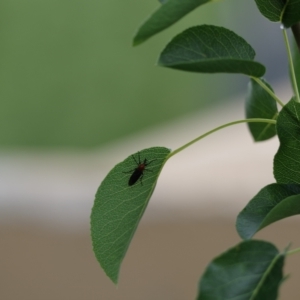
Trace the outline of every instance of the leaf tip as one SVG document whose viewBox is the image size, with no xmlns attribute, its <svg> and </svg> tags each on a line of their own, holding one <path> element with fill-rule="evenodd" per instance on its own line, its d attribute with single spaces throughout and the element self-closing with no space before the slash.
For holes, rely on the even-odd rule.
<svg viewBox="0 0 300 300">
<path fill-rule="evenodd" d="M 246 240 L 250 240 L 253 236 L 254 234 L 255 233 L 250 230 L 249 229 L 245 221 L 245 217 L 243 213 L 244 209 L 238 216 L 237 218 L 235 228 L 236 226 L 236 230 L 241 239 Z"/>
<path fill-rule="evenodd" d="M 132 42 L 132 46 L 134 46 L 134 47 L 139 45 L 144 41 L 139 38 L 138 38 L 137 34 L 136 37 L 135 35 Z"/>
<path fill-rule="evenodd" d="M 105 273 L 106 275 L 112 282 L 117 288 L 118 286 L 119 274 L 119 270 L 117 270 L 117 273 L 115 270 L 113 271 L 106 269 L 108 268 L 103 268 L 104 267 L 100 264 Z"/>
<path fill-rule="evenodd" d="M 141 31 L 141 27 L 140 29 L 138 29 L 135 35 L 134 35 L 132 44 L 133 46 L 137 46 L 141 44 L 146 41 L 149 37 L 149 36 L 144 35 Z"/>
<path fill-rule="evenodd" d="M 116 278 L 110 277 L 110 278 L 112 282 L 113 282 L 117 289 L 118 287 L 118 276 L 114 277 Z"/>
</svg>

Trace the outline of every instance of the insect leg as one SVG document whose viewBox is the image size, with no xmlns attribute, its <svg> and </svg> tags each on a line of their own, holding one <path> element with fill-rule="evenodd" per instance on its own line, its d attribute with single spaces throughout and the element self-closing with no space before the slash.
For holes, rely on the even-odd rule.
<svg viewBox="0 0 300 300">
<path fill-rule="evenodd" d="M 148 162 L 147 163 L 146 165 L 148 166 L 150 164 L 154 161 L 158 159 L 154 159 Z"/>
<path fill-rule="evenodd" d="M 140 155 L 138 151 L 138 155 L 139 161 L 137 161 L 135 157 L 134 156 L 133 154 L 132 157 L 137 165 L 141 164 L 140 163 Z"/>
</svg>

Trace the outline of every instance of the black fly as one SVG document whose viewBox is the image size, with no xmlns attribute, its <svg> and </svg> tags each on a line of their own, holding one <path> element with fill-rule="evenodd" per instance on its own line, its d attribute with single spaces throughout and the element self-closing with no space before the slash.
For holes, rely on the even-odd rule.
<svg viewBox="0 0 300 300">
<path fill-rule="evenodd" d="M 152 172 L 153 171 L 145 168 L 156 159 L 149 161 L 147 161 L 146 157 L 143 162 L 142 162 L 140 158 L 140 154 L 138 151 L 138 162 L 136 159 L 132 154 L 132 157 L 137 165 L 137 167 L 136 168 L 132 170 L 127 172 L 122 172 L 125 173 L 132 173 L 132 174 L 129 179 L 128 184 L 130 186 L 134 185 L 138 180 L 140 180 L 142 185 L 142 179 L 144 175 L 144 171 L 148 171 Z"/>
</svg>

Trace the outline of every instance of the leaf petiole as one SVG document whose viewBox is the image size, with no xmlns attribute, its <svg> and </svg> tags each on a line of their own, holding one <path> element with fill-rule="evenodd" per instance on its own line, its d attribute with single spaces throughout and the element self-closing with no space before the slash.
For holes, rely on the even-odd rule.
<svg viewBox="0 0 300 300">
<path fill-rule="evenodd" d="M 268 94 L 269 92 L 269 94 L 282 108 L 284 105 L 284 104 L 275 94 L 260 78 L 254 77 L 251 76 L 251 78 L 257 82 Z"/>
<path fill-rule="evenodd" d="M 300 99 L 299 94 L 297 82 L 296 78 L 295 73 L 292 56 L 288 39 L 287 33 L 285 28 L 283 28 L 283 34 L 286 47 L 288 56 L 289 63 L 291 76 L 292 77 L 292 81 L 295 93 L 295 101 L 299 103 L 300 103 Z"/>
<path fill-rule="evenodd" d="M 168 157 L 169 158 L 183 150 L 193 144 L 207 136 L 217 131 L 222 129 L 236 124 L 245 123 L 249 123 L 254 122 L 263 123 L 276 124 L 276 121 L 271 119 L 253 118 L 251 119 L 247 119 L 239 120 L 224 124 L 209 131 L 200 136 L 186 144 L 180 147 L 169 154 Z"/>
<path fill-rule="evenodd" d="M 297 249 L 291 250 L 286 252 L 286 255 L 290 255 L 300 252 L 300 248 L 295 248 Z"/>
</svg>

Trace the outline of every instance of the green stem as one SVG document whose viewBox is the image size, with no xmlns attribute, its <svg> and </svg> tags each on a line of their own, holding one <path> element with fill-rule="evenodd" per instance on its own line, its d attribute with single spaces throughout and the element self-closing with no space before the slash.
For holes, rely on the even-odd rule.
<svg viewBox="0 0 300 300">
<path fill-rule="evenodd" d="M 292 80 L 295 93 L 296 98 L 295 101 L 299 103 L 300 103 L 300 99 L 299 94 L 297 82 L 294 69 L 293 61 L 291 52 L 289 43 L 286 29 L 283 29 L 283 34 L 286 47 L 288 56 L 289 63 Z"/>
<path fill-rule="evenodd" d="M 284 104 L 275 94 L 260 78 L 252 77 L 250 77 L 254 80 L 268 93 L 269 93 L 270 96 L 274 98 L 274 99 L 279 105 L 283 107 L 284 105 Z"/>
<path fill-rule="evenodd" d="M 295 248 L 297 249 L 291 250 L 286 252 L 286 255 L 290 255 L 300 252 L 300 248 Z"/>
<path fill-rule="evenodd" d="M 169 158 L 183 150 L 193 144 L 207 136 L 217 131 L 230 126 L 237 124 L 244 123 L 259 122 L 263 123 L 276 124 L 276 121 L 271 119 L 267 119 L 253 118 L 254 119 L 249 119 L 239 120 L 224 124 L 209 131 L 193 140 L 179 148 L 170 153 L 168 157 Z"/>
</svg>

